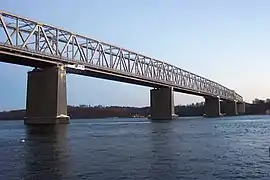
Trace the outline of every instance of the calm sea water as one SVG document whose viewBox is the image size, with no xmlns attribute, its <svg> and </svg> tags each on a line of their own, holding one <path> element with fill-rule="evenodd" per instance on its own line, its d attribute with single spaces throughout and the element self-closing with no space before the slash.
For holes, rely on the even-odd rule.
<svg viewBox="0 0 270 180">
<path fill-rule="evenodd" d="M 110 119 L 88 120 L 72 120 L 71 124 L 54 127 L 26 127 L 22 121 L 0 121 L 0 179 L 7 180 L 16 179 L 42 179 L 47 180 L 56 179 L 89 179 L 97 180 L 130 179 L 168 180 L 179 179 L 200 179 L 204 180 L 221 179 L 270 179 L 270 159 L 269 155 L 270 139 L 270 116 L 244 116 L 238 117 L 213 119 L 197 118 L 186 118 L 166 123 L 152 123 L 144 119 Z"/>
</svg>

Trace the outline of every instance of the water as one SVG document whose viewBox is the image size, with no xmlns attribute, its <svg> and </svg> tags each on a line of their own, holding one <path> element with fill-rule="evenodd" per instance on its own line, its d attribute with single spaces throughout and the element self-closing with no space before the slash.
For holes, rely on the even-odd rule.
<svg viewBox="0 0 270 180">
<path fill-rule="evenodd" d="M 214 119 L 194 118 L 186 118 L 168 123 L 151 123 L 144 119 L 111 119 L 89 120 L 72 120 L 71 124 L 55 127 L 26 127 L 22 121 L 0 121 L 0 180 L 16 179 L 90 179 L 98 180 L 131 179 L 167 180 L 180 179 L 201 179 L 205 180 L 220 179 L 270 179 L 270 159 L 269 155 L 270 137 L 270 116 L 244 116 L 238 117 Z"/>
</svg>

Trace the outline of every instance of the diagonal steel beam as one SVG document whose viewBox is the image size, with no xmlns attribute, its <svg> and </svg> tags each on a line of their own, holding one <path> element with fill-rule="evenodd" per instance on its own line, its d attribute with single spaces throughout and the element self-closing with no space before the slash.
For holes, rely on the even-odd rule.
<svg viewBox="0 0 270 180">
<path fill-rule="evenodd" d="M 10 36 L 6 25 L 2 17 L 2 15 L 0 15 L 0 20 L 3 27 L 8 40 L 11 45 L 13 44 L 12 41 L 11 36 Z"/>
</svg>

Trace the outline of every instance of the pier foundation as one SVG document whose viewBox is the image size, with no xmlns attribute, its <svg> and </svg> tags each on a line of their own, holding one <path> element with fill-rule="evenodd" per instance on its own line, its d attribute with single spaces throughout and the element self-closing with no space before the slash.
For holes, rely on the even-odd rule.
<svg viewBox="0 0 270 180">
<path fill-rule="evenodd" d="M 245 113 L 245 102 L 238 102 L 237 105 L 237 110 L 239 115 L 244 115 Z"/>
<path fill-rule="evenodd" d="M 220 115 L 220 99 L 217 97 L 205 97 L 205 113 L 206 117 L 219 117 Z"/>
<path fill-rule="evenodd" d="M 157 88 L 150 90 L 150 119 L 153 120 L 172 120 L 174 112 L 174 103 L 173 88 L 168 88 Z"/>
<path fill-rule="evenodd" d="M 237 107 L 237 103 L 235 101 L 231 101 L 223 100 L 221 104 L 222 104 L 222 112 L 224 112 L 226 116 L 236 116 L 238 114 Z"/>
<path fill-rule="evenodd" d="M 66 83 L 66 69 L 62 66 L 58 67 L 57 65 L 53 67 L 49 67 L 44 69 L 35 69 L 32 71 L 28 72 L 27 87 L 26 110 L 26 115 L 24 119 L 24 124 L 65 124 L 69 123 L 69 116 L 67 116 L 67 106 Z"/>
</svg>

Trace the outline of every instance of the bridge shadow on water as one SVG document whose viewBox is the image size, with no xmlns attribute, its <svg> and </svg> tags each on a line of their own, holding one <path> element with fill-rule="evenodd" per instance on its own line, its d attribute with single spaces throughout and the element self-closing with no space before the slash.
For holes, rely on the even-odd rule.
<svg viewBox="0 0 270 180">
<path fill-rule="evenodd" d="M 69 165 L 68 156 L 69 154 L 67 142 L 67 137 L 68 125 L 59 125 L 55 126 L 47 125 L 38 125 L 40 126 L 34 125 L 36 126 L 26 126 L 26 131 L 25 152 L 26 152 L 24 161 L 25 163 L 25 168 L 24 172 L 25 172 L 23 179 L 46 179 L 44 180 L 53 179 L 62 179 L 64 174 L 68 174 L 69 170 Z"/>
</svg>

